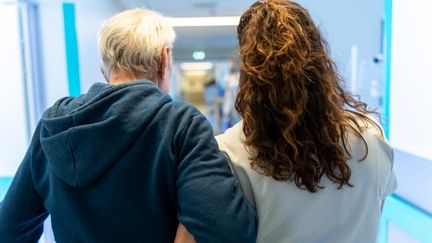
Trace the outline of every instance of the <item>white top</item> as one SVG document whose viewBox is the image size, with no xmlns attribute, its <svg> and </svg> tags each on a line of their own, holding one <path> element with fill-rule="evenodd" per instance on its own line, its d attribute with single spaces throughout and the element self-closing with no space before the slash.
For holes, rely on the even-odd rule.
<svg viewBox="0 0 432 243">
<path fill-rule="evenodd" d="M 223 134 L 216 137 L 220 149 L 226 153 L 230 159 L 232 168 L 246 197 L 256 209 L 258 214 L 259 224 L 257 243 L 264 243 L 319 243 L 336 243 L 341 242 L 358 243 L 376 242 L 378 228 L 383 200 L 395 190 L 397 185 L 396 179 L 393 169 L 393 150 L 381 136 L 379 129 L 369 124 L 362 134 L 368 145 L 368 156 L 364 161 L 358 162 L 364 155 L 364 146 L 361 140 L 353 134 L 348 134 L 348 149 L 353 157 L 348 163 L 352 173 L 350 182 L 354 187 L 345 186 L 338 191 L 337 186 L 324 175 L 319 185 L 326 187 L 315 193 L 304 190 L 298 189 L 294 183 L 277 181 L 270 177 L 261 175 L 251 169 L 249 155 L 241 141 L 244 140 L 241 121 Z"/>
</svg>

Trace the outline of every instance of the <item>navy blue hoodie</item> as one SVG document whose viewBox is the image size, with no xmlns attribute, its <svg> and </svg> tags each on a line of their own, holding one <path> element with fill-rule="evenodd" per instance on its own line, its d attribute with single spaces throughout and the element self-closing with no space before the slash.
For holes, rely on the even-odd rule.
<svg viewBox="0 0 432 243">
<path fill-rule="evenodd" d="M 179 221 L 193 234 L 198 242 L 255 242 L 257 222 L 255 213 L 236 186 L 228 164 L 223 154 L 219 151 L 208 122 L 198 111 L 189 105 L 173 101 L 150 81 L 136 81 L 114 86 L 100 83 L 93 85 L 87 94 L 74 98 L 70 97 L 61 99 L 45 112 L 35 131 L 31 144 L 4 200 L 0 205 L 0 242 L 36 242 L 41 235 L 44 220 L 50 214 L 56 242 L 173 242 Z"/>
</svg>

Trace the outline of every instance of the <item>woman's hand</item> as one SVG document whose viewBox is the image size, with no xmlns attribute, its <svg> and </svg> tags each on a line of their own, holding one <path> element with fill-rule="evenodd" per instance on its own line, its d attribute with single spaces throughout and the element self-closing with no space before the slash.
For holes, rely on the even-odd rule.
<svg viewBox="0 0 432 243">
<path fill-rule="evenodd" d="M 194 239 L 193 235 L 188 232 L 184 225 L 180 223 L 177 230 L 176 237 L 174 243 L 196 243 L 195 239 Z"/>
</svg>

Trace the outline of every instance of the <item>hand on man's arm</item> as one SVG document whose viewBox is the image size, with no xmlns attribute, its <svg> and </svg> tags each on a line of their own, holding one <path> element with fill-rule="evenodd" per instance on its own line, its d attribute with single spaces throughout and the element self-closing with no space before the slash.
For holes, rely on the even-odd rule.
<svg viewBox="0 0 432 243">
<path fill-rule="evenodd" d="M 193 236 L 190 232 L 188 232 L 184 225 L 180 223 L 177 230 L 176 237 L 174 243 L 196 243 L 196 242 Z"/>
</svg>

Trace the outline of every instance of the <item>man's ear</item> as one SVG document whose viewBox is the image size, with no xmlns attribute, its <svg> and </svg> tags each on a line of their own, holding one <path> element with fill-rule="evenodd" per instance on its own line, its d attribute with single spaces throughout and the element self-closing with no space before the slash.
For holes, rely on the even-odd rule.
<svg viewBox="0 0 432 243">
<path fill-rule="evenodd" d="M 162 50 L 161 59 L 161 64 L 159 68 L 158 75 L 159 73 L 159 80 L 158 84 L 159 88 L 165 91 L 165 92 L 169 92 L 169 85 L 168 85 L 170 77 L 171 71 L 171 49 L 169 48 L 165 48 Z"/>
<path fill-rule="evenodd" d="M 165 48 L 162 50 L 161 59 L 161 63 L 159 68 L 160 76 L 161 74 L 160 78 L 163 79 L 167 77 L 165 77 L 166 73 L 166 69 L 169 67 L 170 57 L 170 50 L 169 48 Z"/>
</svg>

